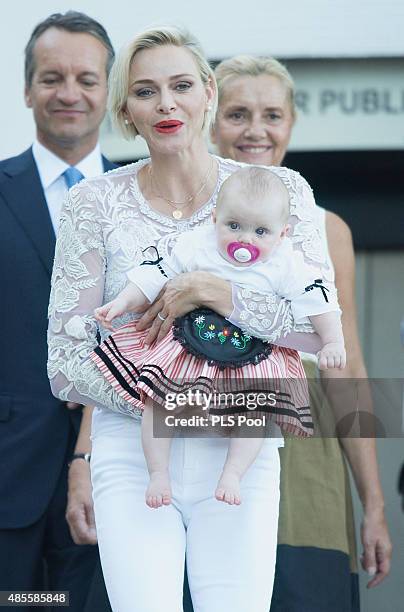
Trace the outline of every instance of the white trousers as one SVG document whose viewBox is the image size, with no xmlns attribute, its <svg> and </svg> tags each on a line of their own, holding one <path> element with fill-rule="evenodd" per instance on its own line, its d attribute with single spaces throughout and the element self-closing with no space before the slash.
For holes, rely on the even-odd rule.
<svg viewBox="0 0 404 612">
<path fill-rule="evenodd" d="M 109 411 L 96 409 L 93 419 L 91 469 L 96 523 L 102 567 L 113 612 L 182 612 L 183 579 L 185 556 L 194 612 L 268 612 L 272 593 L 276 555 L 280 470 L 277 440 L 266 439 L 259 456 L 243 478 L 241 491 L 242 501 L 241 506 L 230 506 L 214 499 L 214 491 L 226 457 L 228 442 L 225 438 L 199 439 L 173 438 L 170 463 L 173 495 L 173 504 L 154 510 L 145 505 L 145 492 L 148 481 L 148 473 L 141 445 L 139 421 Z"/>
</svg>

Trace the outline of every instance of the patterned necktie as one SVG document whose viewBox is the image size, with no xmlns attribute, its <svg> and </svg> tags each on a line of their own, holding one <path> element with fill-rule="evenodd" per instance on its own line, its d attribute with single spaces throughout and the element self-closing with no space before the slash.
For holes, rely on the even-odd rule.
<svg viewBox="0 0 404 612">
<path fill-rule="evenodd" d="M 79 182 L 84 178 L 84 176 L 76 167 L 72 166 L 67 169 L 63 172 L 63 174 L 66 184 L 68 188 L 69 189 Z"/>
</svg>

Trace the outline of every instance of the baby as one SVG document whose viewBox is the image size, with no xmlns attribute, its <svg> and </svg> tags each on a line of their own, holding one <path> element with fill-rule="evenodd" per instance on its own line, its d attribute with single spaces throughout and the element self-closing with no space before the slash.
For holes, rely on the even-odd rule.
<svg viewBox="0 0 404 612">
<path fill-rule="evenodd" d="M 275 292 L 290 300 L 295 320 L 302 322 L 308 318 L 321 338 L 322 346 L 318 356 L 320 369 L 344 368 L 346 359 L 339 309 L 335 297 L 323 286 L 316 270 L 309 267 L 294 250 L 288 237 L 289 197 L 285 185 L 278 176 L 266 168 L 245 167 L 232 174 L 222 185 L 213 214 L 213 223 L 180 235 L 169 258 L 148 262 L 133 269 L 128 273 L 129 283 L 114 300 L 95 310 L 95 317 L 105 327 L 112 330 L 112 319 L 128 312 L 138 312 L 146 303 L 154 300 L 168 279 L 183 272 L 204 270 L 260 293 Z M 154 403 L 165 404 L 155 392 L 156 385 L 163 384 L 160 380 L 178 382 L 178 362 L 183 369 L 185 358 L 187 377 L 208 376 L 203 355 L 187 351 L 186 342 L 179 343 L 171 332 L 143 358 L 144 348 L 134 366 L 134 370 L 140 379 L 143 365 L 147 366 L 147 377 L 154 368 L 157 373 L 148 386 L 139 382 L 137 390 L 142 392 L 141 401 L 133 399 L 133 403 L 144 408 L 142 423 L 142 442 L 151 480 L 146 493 L 146 503 L 153 508 L 171 503 L 171 489 L 168 470 L 171 438 L 153 438 L 152 408 Z M 260 451 L 264 439 L 231 437 L 227 457 L 215 494 L 217 499 L 232 504 L 240 504 L 240 481 Z M 266 379 L 279 377 L 280 368 L 275 366 L 276 357 L 261 357 L 248 364 L 244 360 L 239 369 L 245 368 L 244 378 Z M 215 367 L 209 354 L 211 381 L 233 377 L 237 361 L 225 368 L 218 358 L 221 367 Z M 120 392 L 120 382 L 114 375 L 115 367 L 106 373 L 104 360 L 100 359 L 101 346 L 91 358 Z M 133 341 L 139 342 L 147 333 L 134 331 Z M 118 351 L 121 336 L 118 331 L 112 335 Z M 204 340 L 215 337 L 215 332 L 205 332 Z M 245 344 L 251 339 L 239 330 Z M 308 435 L 299 430 L 299 423 L 295 427 L 297 435 Z M 131 340 L 125 337 L 126 345 Z"/>
</svg>

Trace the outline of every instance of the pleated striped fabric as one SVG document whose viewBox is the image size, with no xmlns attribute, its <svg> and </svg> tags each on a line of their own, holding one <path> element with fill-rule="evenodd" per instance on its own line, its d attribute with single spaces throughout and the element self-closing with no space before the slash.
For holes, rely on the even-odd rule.
<svg viewBox="0 0 404 612">
<path fill-rule="evenodd" d="M 111 385 L 124 400 L 137 407 L 143 409 L 147 397 L 163 406 L 167 395 L 199 390 L 203 394 L 215 393 L 220 400 L 209 409 L 209 414 L 235 414 L 246 413 L 246 407 L 242 408 L 238 405 L 229 405 L 228 400 L 229 394 L 249 394 L 251 398 L 260 393 L 275 394 L 277 403 L 267 402 L 254 410 L 254 418 L 266 413 L 284 431 L 304 438 L 313 434 L 313 424 L 310 411 L 307 381 L 299 354 L 293 350 L 274 346 L 268 358 L 255 365 L 251 364 L 238 368 L 229 368 L 221 369 L 215 365 L 209 365 L 206 360 L 188 354 L 181 344 L 173 336 L 172 331 L 160 342 L 146 349 L 145 342 L 147 331 L 137 332 L 135 323 L 131 322 L 118 329 L 93 351 L 91 358 Z"/>
</svg>

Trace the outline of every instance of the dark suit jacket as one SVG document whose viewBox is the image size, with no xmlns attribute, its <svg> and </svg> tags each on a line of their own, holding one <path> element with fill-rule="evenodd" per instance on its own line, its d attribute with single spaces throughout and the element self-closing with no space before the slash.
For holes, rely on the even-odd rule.
<svg viewBox="0 0 404 612">
<path fill-rule="evenodd" d="M 64 403 L 52 397 L 46 370 L 47 354 L 47 315 L 55 242 L 55 237 L 37 168 L 30 148 L 20 155 L 0 162 L 0 322 L 2 354 L 0 364 L 0 529 L 25 527 L 35 522 L 45 510 L 50 500 L 61 472 L 68 445 L 77 434 L 80 421 L 80 412 L 67 410 Z M 103 157 L 104 171 L 116 167 Z"/>
</svg>

